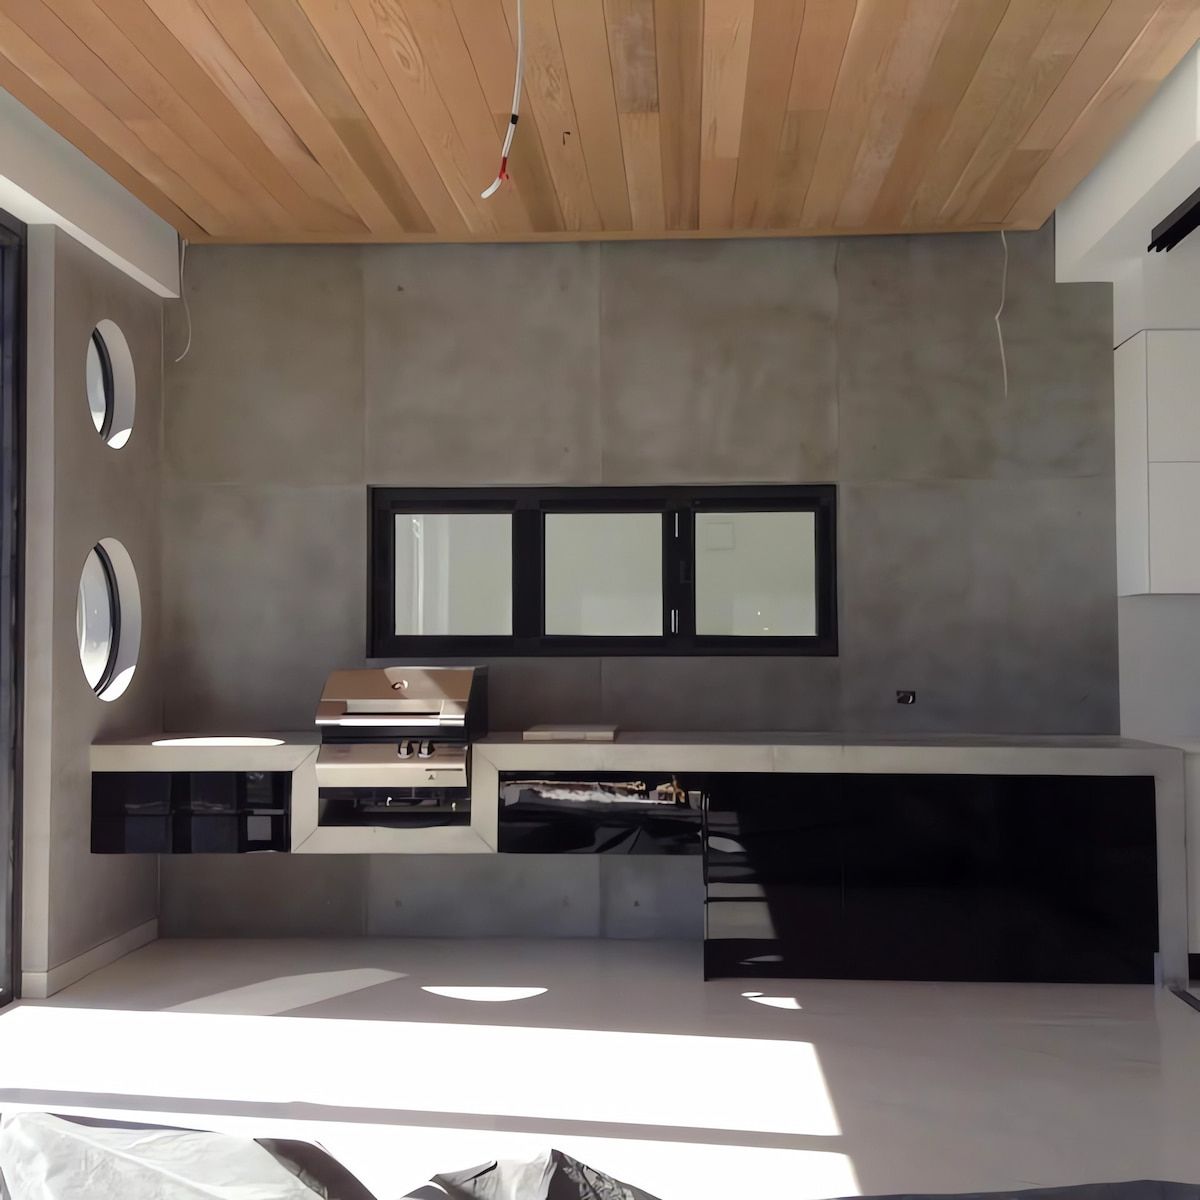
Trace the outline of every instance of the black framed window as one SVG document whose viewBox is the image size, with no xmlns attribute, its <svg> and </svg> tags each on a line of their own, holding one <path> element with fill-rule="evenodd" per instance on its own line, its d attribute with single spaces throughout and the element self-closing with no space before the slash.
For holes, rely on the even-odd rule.
<svg viewBox="0 0 1200 1200">
<path fill-rule="evenodd" d="M 633 488 L 371 489 L 368 653 L 371 657 L 422 659 L 439 656 L 667 654 L 836 654 L 836 491 L 831 485 Z"/>
<path fill-rule="evenodd" d="M 21 545 L 22 531 L 24 382 L 25 298 L 25 226 L 0 210 L 0 1007 L 14 999 L 18 974 L 19 844 L 19 715 L 22 684 L 20 626 L 22 590 Z"/>
</svg>

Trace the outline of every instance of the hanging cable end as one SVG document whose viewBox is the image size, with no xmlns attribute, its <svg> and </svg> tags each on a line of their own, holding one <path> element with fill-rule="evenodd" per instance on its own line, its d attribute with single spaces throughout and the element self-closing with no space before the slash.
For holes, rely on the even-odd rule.
<svg viewBox="0 0 1200 1200">
<path fill-rule="evenodd" d="M 507 154 L 501 160 L 500 166 L 496 177 L 490 186 L 481 193 L 481 198 L 488 199 L 497 192 L 503 182 L 508 180 L 509 176 L 507 170 Z"/>
</svg>

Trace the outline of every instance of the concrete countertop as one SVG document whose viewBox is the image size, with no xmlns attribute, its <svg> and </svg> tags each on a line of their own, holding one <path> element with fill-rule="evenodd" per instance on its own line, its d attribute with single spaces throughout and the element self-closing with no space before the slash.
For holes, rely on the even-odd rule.
<svg viewBox="0 0 1200 1200">
<path fill-rule="evenodd" d="M 1109 736 L 926 735 L 804 734 L 783 732 L 725 733 L 645 733 L 619 734 L 614 742 L 548 741 L 525 742 L 519 734 L 499 733 L 477 741 L 473 748 L 474 802 L 488 803 L 489 780 L 481 791 L 478 780 L 489 771 L 560 770 L 618 770 L 853 773 L 857 772 L 1000 774 L 1153 774 L 1172 769 L 1182 772 L 1183 754 L 1178 749 Z"/>
<path fill-rule="evenodd" d="M 1182 749 L 1109 736 L 933 735 L 802 733 L 783 731 L 729 732 L 619 732 L 614 741 L 526 741 L 520 732 L 497 732 L 474 743 L 475 757 L 488 760 L 501 769 L 521 769 L 536 762 L 547 769 L 596 768 L 607 762 L 619 768 L 638 766 L 684 770 L 853 770 L 848 760 L 862 760 L 865 769 L 881 769 L 870 760 L 894 758 L 897 752 L 911 752 L 915 760 L 982 754 L 986 757 L 1026 750 L 1039 760 L 1065 754 L 1072 763 L 1056 768 L 1062 774 L 1085 756 L 1099 752 L 1179 754 Z M 187 744 L 189 739 L 221 735 L 157 734 L 95 743 L 91 749 L 91 768 L 97 771 L 246 771 L 295 770 L 313 758 L 322 738 L 315 728 L 310 730 L 227 735 L 276 739 L 276 745 Z M 176 740 L 174 745 L 155 744 L 165 739 Z M 929 769 L 955 769 L 930 765 Z"/>
<path fill-rule="evenodd" d="M 477 746 L 519 745 L 534 748 L 550 746 L 579 746 L 610 747 L 616 745 L 661 746 L 845 746 L 1002 747 L 1117 749 L 1154 748 L 1156 744 L 1109 735 L 1056 735 L 844 733 L 840 732 L 809 733 L 788 731 L 692 732 L 619 731 L 613 741 L 571 740 L 525 740 L 522 733 L 500 731 L 477 740 Z"/>
<path fill-rule="evenodd" d="M 209 734 L 158 733 L 132 738 L 93 743 L 90 750 L 91 770 L 104 772 L 205 771 L 294 771 L 315 757 L 320 741 L 319 730 L 305 732 L 264 732 L 229 734 L 229 738 L 248 737 L 275 739 L 277 745 L 246 745 L 192 744 L 155 745 L 155 741 L 222 736 Z"/>
</svg>

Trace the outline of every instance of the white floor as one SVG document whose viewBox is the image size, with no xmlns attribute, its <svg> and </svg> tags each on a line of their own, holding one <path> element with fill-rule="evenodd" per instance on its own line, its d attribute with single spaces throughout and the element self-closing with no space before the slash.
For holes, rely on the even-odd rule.
<svg viewBox="0 0 1200 1200">
<path fill-rule="evenodd" d="M 699 946 L 642 942 L 293 941 L 158 941 L 42 1004 L 26 1003 L 0 1014 L 0 1107 L 86 1112 L 320 1141 L 382 1198 L 397 1198 L 433 1173 L 555 1146 L 669 1200 L 987 1190 L 1153 1177 L 1200 1183 L 1200 1014 L 1169 994 L 1141 987 L 700 981 Z M 423 988 L 546 989 L 521 998 L 487 1002 L 432 993 Z"/>
</svg>

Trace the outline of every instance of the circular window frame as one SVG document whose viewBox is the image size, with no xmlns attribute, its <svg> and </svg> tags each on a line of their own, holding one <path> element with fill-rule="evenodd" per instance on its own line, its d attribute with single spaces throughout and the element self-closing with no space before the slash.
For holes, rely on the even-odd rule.
<svg viewBox="0 0 1200 1200">
<path fill-rule="evenodd" d="M 119 589 L 110 556 L 102 544 L 98 543 L 88 552 L 81 575 L 80 598 L 82 600 L 82 580 L 89 559 L 95 555 L 101 569 L 108 600 L 108 622 L 109 628 L 108 649 L 105 663 L 95 683 L 90 686 L 98 696 L 103 694 L 112 682 L 115 673 L 121 637 L 121 605 Z M 84 646 L 81 641 L 79 648 L 82 667 Z M 87 680 L 86 668 L 84 673 Z"/>
<path fill-rule="evenodd" d="M 131 557 L 121 542 L 114 538 L 103 538 L 88 551 L 80 575 L 81 582 L 89 560 L 94 553 L 101 567 L 107 591 L 109 608 L 110 637 L 107 656 L 103 670 L 94 685 L 90 682 L 83 660 L 83 642 L 78 645 L 81 667 L 85 681 L 96 696 L 106 702 L 115 701 L 127 691 L 135 673 L 140 649 L 142 620 L 140 588 Z"/>
<path fill-rule="evenodd" d="M 85 370 L 85 397 L 91 422 L 103 442 L 111 449 L 119 450 L 127 444 L 132 434 L 136 407 L 136 381 L 132 355 L 127 341 L 119 326 L 109 318 L 98 322 L 89 335 L 88 354 L 95 349 L 100 372 L 100 384 L 104 400 L 104 414 L 98 426 Z"/>
</svg>

